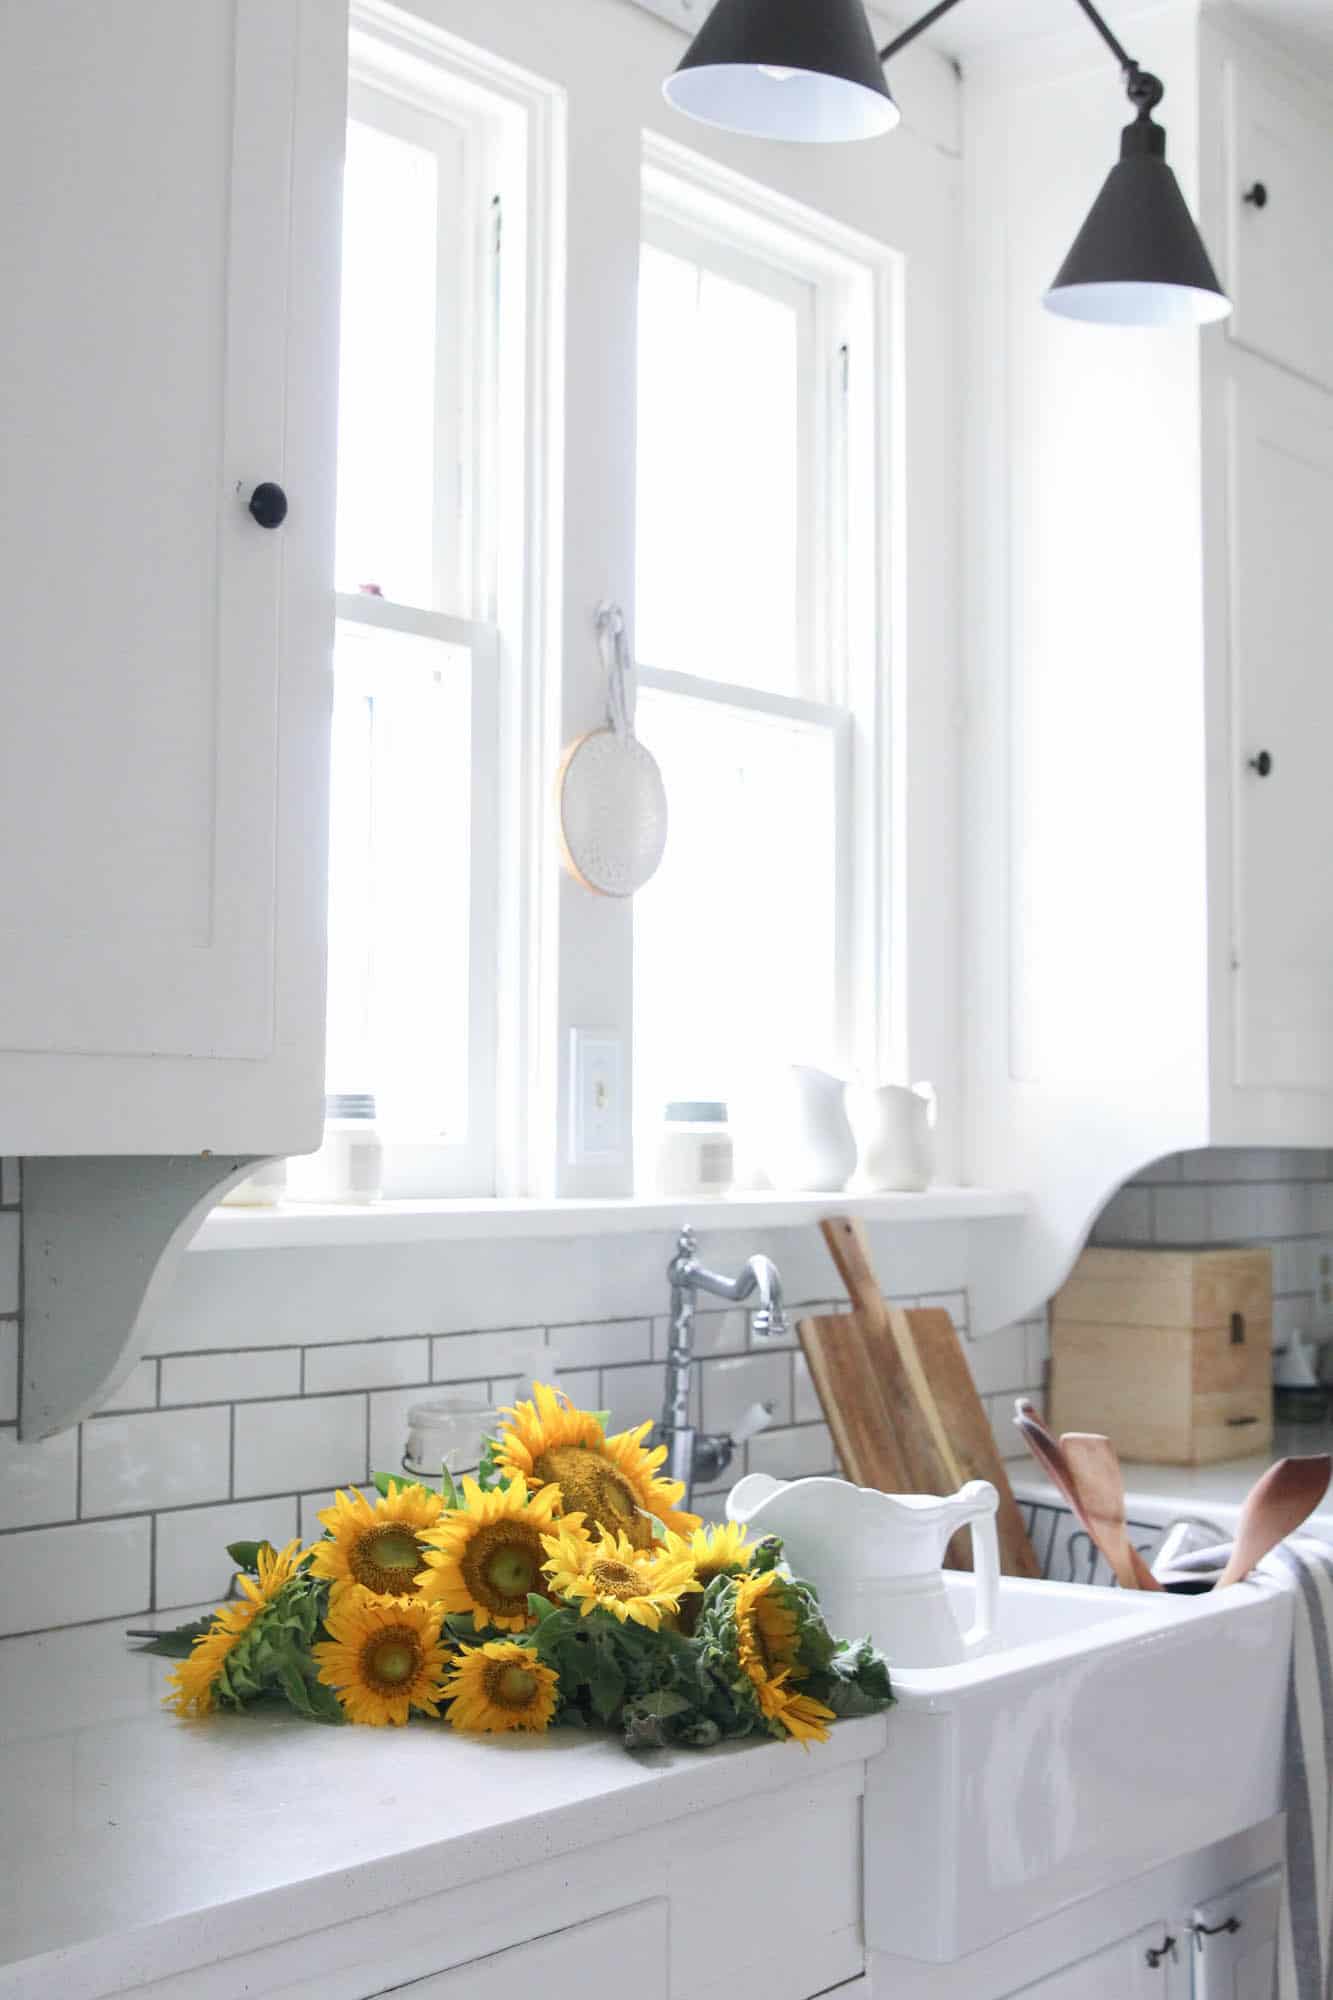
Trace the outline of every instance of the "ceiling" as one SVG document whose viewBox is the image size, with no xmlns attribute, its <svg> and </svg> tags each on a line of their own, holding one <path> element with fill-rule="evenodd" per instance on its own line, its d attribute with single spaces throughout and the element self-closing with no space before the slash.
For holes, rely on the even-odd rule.
<svg viewBox="0 0 1333 2000">
<path fill-rule="evenodd" d="M 1058 29 L 1077 14 L 1073 0 L 963 0 L 925 37 L 933 46 L 962 60 L 972 53 L 1027 36 Z M 1239 11 L 1248 14 L 1258 27 L 1268 26 L 1326 61 L 1333 56 L 1333 0 L 1239 0 Z M 1161 0 L 1096 0 L 1114 30 L 1138 15 L 1160 10 Z M 913 17 L 910 10 L 897 0 L 890 8 L 873 5 L 900 26 Z"/>
</svg>

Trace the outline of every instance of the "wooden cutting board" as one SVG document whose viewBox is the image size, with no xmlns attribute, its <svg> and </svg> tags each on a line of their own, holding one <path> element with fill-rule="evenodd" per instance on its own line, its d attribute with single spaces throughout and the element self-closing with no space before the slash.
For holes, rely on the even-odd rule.
<svg viewBox="0 0 1333 2000">
<path fill-rule="evenodd" d="M 972 1477 L 991 1481 L 1001 1498 L 996 1522 L 1004 1573 L 1033 1577 L 1041 1572 L 950 1314 L 938 1309 L 902 1310 L 889 1305 L 878 1288 L 861 1225 L 849 1217 L 828 1218 L 820 1225 L 853 1304 L 851 1315 L 803 1321 L 798 1328 L 824 1412 L 849 1479 L 882 1490 L 950 1494 Z M 950 1567 L 970 1567 L 969 1537 L 963 1534 L 950 1545 Z"/>
</svg>

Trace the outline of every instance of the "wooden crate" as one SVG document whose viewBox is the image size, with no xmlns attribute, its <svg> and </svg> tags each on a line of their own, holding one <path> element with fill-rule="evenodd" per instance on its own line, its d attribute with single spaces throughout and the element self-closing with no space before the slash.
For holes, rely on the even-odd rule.
<svg viewBox="0 0 1333 2000">
<path fill-rule="evenodd" d="M 1272 1257 L 1267 1249 L 1166 1251 L 1095 1248 L 1085 1251 L 1052 1307 L 1052 1428 L 1105 1433 L 1123 1458 L 1189 1466 L 1265 1452 L 1272 1442 Z"/>
</svg>

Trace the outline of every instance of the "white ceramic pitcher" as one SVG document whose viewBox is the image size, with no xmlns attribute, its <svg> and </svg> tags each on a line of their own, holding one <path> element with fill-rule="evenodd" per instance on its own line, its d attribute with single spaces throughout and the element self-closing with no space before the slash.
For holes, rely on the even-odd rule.
<svg viewBox="0 0 1333 2000">
<path fill-rule="evenodd" d="M 869 1191 L 921 1191 L 930 1186 L 934 1171 L 934 1126 L 936 1114 L 936 1092 L 928 1082 L 910 1086 L 888 1085 L 853 1095 L 852 1107 L 859 1147 L 858 1185 Z"/>
<path fill-rule="evenodd" d="M 727 1518 L 748 1525 L 754 1535 L 779 1534 L 791 1571 L 815 1585 L 830 1630 L 848 1638 L 868 1634 L 894 1666 L 921 1667 L 955 1664 L 993 1649 L 1000 1565 L 995 1520 L 999 1494 L 990 1482 L 971 1481 L 952 1496 L 892 1495 L 828 1477 L 785 1483 L 762 1473 L 740 1479 L 727 1498 Z M 949 1538 L 964 1524 L 970 1527 L 976 1592 L 974 1625 L 964 1633 L 954 1614 L 941 1569 Z"/>
</svg>

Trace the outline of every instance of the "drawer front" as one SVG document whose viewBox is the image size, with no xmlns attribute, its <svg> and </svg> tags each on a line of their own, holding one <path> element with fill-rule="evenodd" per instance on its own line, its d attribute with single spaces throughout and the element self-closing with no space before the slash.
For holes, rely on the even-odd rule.
<svg viewBox="0 0 1333 2000">
<path fill-rule="evenodd" d="M 1267 73 L 1258 76 L 1251 64 L 1228 64 L 1228 277 L 1234 308 L 1227 333 L 1236 342 L 1325 387 L 1333 389 L 1333 265 L 1328 256 L 1328 190 L 1333 181 L 1333 123 L 1306 98 Z M 1244 196 L 1262 187 L 1263 205 Z"/>
<path fill-rule="evenodd" d="M 389 1990 L 401 2000 L 512 2000 L 528 1992 L 544 2000 L 622 2000 L 631 1988 L 637 2000 L 668 2000 L 668 1906 L 664 1899 L 642 1903 Z"/>
</svg>

